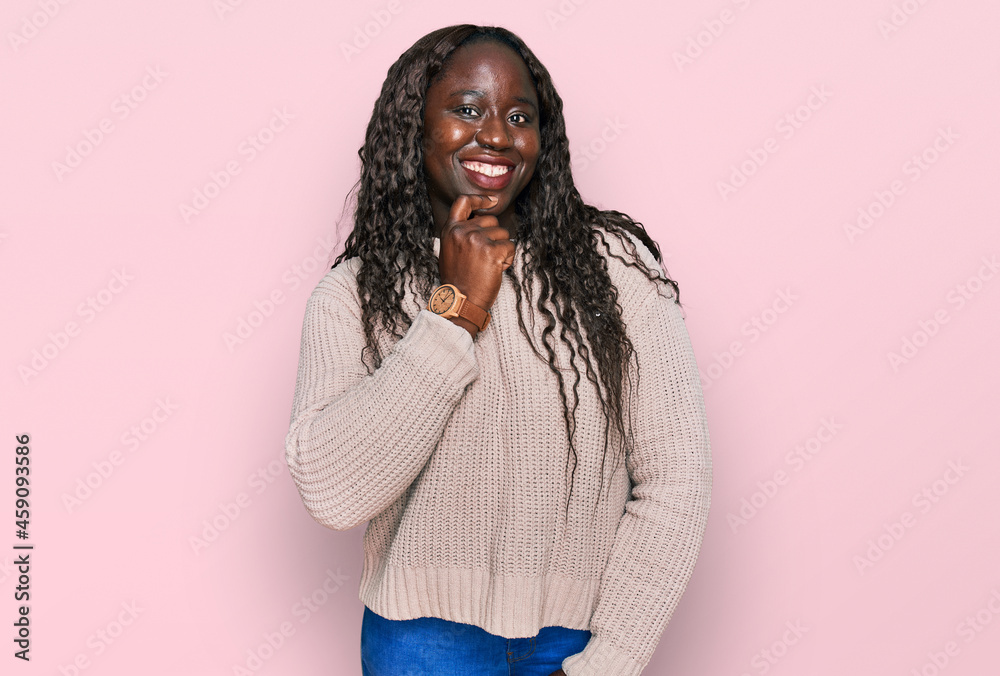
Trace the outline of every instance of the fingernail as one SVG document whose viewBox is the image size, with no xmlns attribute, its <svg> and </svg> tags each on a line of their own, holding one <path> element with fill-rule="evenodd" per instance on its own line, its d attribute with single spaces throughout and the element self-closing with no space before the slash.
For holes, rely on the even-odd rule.
<svg viewBox="0 0 1000 676">
<path fill-rule="evenodd" d="M 489 197 L 493 202 L 497 202 L 498 200 L 499 199 L 495 196 L 491 195 Z"/>
</svg>

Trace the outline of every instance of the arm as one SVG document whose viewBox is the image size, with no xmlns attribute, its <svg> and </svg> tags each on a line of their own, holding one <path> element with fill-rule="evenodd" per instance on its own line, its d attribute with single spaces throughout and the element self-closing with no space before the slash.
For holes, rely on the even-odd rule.
<svg viewBox="0 0 1000 676">
<path fill-rule="evenodd" d="M 307 302 L 290 428 L 286 438 L 286 461 L 309 515 L 323 526 L 343 531 L 368 521 L 393 503 L 412 483 L 429 458 L 466 387 L 479 375 L 472 338 L 467 330 L 422 308 L 404 336 L 396 343 L 373 374 L 368 374 L 360 359 L 365 342 L 357 299 L 332 280 L 323 280 Z"/>
<path fill-rule="evenodd" d="M 634 403 L 635 447 L 625 460 L 634 487 L 617 530 L 600 589 L 598 602 L 591 620 L 591 639 L 582 652 L 566 658 L 561 665 L 567 676 L 636 676 L 647 665 L 694 569 L 707 519 L 710 503 L 712 472 L 708 430 L 697 366 L 680 310 L 672 299 L 661 297 L 653 290 L 628 328 L 639 359 L 639 380 Z"/>
</svg>

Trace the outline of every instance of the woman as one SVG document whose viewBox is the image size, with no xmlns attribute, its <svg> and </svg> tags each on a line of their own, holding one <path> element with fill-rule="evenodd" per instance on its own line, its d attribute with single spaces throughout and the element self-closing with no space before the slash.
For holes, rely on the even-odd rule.
<svg viewBox="0 0 1000 676">
<path fill-rule="evenodd" d="M 367 129 L 352 232 L 344 250 L 307 302 L 295 398 L 285 452 L 289 467 L 308 512 L 322 525 L 342 531 L 367 522 L 359 597 L 365 605 L 361 642 L 363 673 L 372 676 L 416 674 L 635 675 L 646 666 L 693 570 L 709 510 L 711 483 L 709 440 L 697 368 L 679 307 L 679 287 L 663 273 L 658 245 L 629 216 L 585 205 L 573 184 L 561 102 L 547 70 L 517 36 L 502 28 L 458 25 L 423 36 L 391 66 Z"/>
</svg>

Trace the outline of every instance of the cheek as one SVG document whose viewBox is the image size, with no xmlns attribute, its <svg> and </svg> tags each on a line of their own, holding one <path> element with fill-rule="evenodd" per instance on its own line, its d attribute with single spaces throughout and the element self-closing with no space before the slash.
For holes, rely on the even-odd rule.
<svg viewBox="0 0 1000 676">
<path fill-rule="evenodd" d="M 531 168 L 529 174 L 533 174 L 535 169 L 540 151 L 540 142 L 537 136 L 526 138 L 522 146 L 519 150 L 527 168 Z"/>
<path fill-rule="evenodd" d="M 540 138 L 538 134 L 531 134 L 523 136 L 519 144 L 519 152 L 526 161 L 535 162 L 540 152 Z"/>
<path fill-rule="evenodd" d="M 424 143 L 424 150 L 427 155 L 434 154 L 444 155 L 452 153 L 464 144 L 464 131 L 459 127 L 455 125 L 440 124 L 425 128 Z"/>
</svg>

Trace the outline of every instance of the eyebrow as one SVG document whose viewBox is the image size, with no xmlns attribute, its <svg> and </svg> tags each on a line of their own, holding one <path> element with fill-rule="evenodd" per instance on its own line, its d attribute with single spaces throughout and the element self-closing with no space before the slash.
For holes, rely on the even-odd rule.
<svg viewBox="0 0 1000 676">
<path fill-rule="evenodd" d="M 476 90 L 457 90 L 450 93 L 449 98 L 457 95 L 469 95 L 481 97 L 485 97 L 484 91 Z M 514 97 L 514 100 L 532 107 L 537 111 L 538 109 L 536 104 L 529 99 L 522 97 Z"/>
</svg>

